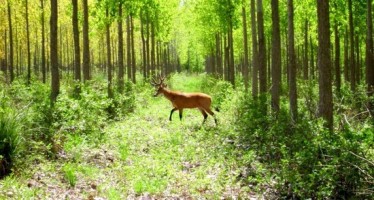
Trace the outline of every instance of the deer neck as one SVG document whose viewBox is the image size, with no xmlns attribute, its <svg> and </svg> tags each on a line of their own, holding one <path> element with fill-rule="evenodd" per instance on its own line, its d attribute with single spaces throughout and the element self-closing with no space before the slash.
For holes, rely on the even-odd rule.
<svg viewBox="0 0 374 200">
<path fill-rule="evenodd" d="M 162 92 L 165 97 L 166 98 L 171 101 L 172 101 L 174 96 L 172 91 L 169 90 L 165 88 L 163 88 Z"/>
</svg>

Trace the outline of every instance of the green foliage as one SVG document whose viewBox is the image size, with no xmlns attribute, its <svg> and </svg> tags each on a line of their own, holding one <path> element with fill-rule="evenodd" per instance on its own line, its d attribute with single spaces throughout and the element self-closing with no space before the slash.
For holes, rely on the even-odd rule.
<svg viewBox="0 0 374 200">
<path fill-rule="evenodd" d="M 66 163 L 63 167 L 64 177 L 71 187 L 75 187 L 77 180 L 76 170 L 76 166 L 72 164 Z"/>
<path fill-rule="evenodd" d="M 309 198 L 351 198 L 355 197 L 364 198 L 373 197 L 367 191 L 372 189 L 369 184 L 373 179 L 374 172 L 372 164 L 369 160 L 373 158 L 372 152 L 367 152 L 369 146 L 373 146 L 373 123 L 370 117 L 360 121 L 354 120 L 356 124 L 343 123 L 344 125 L 335 129 L 332 133 L 325 129 L 322 120 L 315 118 L 314 112 L 310 115 L 314 103 L 302 105 L 299 109 L 299 120 L 295 123 L 291 122 L 287 106 L 282 106 L 280 113 L 263 116 L 258 102 L 249 97 L 244 97 L 238 109 L 239 115 L 237 122 L 240 135 L 238 142 L 245 148 L 249 148 L 255 151 L 260 160 L 272 174 L 277 183 L 278 195 L 282 196 L 297 197 L 302 199 Z M 336 124 L 344 121 L 345 115 L 338 114 L 334 116 Z M 315 89 L 301 89 L 301 94 L 305 92 L 313 96 L 315 95 Z M 283 105 L 287 105 L 287 101 L 283 99 Z"/>
</svg>

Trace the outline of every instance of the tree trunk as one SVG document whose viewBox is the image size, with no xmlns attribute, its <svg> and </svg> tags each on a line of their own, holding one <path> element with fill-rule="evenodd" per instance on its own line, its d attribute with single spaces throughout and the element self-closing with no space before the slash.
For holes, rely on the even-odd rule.
<svg viewBox="0 0 374 200">
<path fill-rule="evenodd" d="M 247 30 L 247 25 L 246 12 L 245 5 L 246 7 L 245 0 L 242 7 L 243 29 L 243 37 L 244 43 L 243 41 L 244 49 L 244 61 L 242 71 L 244 82 L 245 90 L 247 93 L 248 89 L 248 65 L 249 61 L 248 56 L 248 47 Z"/>
<path fill-rule="evenodd" d="M 350 39 L 350 72 L 351 90 L 354 91 L 356 90 L 356 76 L 355 63 L 354 44 L 355 46 L 354 39 L 354 28 L 353 24 L 352 7 L 352 0 L 348 0 L 349 17 L 349 21 Z"/>
<path fill-rule="evenodd" d="M 9 53 L 9 65 L 10 79 L 10 83 L 12 83 L 14 79 L 14 55 L 13 38 L 12 24 L 11 15 L 11 9 L 9 0 L 7 2 L 8 17 L 9 31 L 9 44 L 10 48 Z"/>
<path fill-rule="evenodd" d="M 153 21 L 151 24 L 151 56 L 150 54 L 151 58 L 151 75 L 152 77 L 155 73 L 155 68 L 156 64 L 155 57 L 155 26 Z"/>
<path fill-rule="evenodd" d="M 88 7 L 87 0 L 83 0 L 83 11 L 84 15 L 83 22 L 83 75 L 84 81 L 90 80 L 90 55 L 89 34 L 89 30 L 88 11 Z"/>
<path fill-rule="evenodd" d="M 304 80 L 308 80 L 309 78 L 308 69 L 309 71 L 308 52 L 308 47 L 309 49 L 308 40 L 308 34 L 309 24 L 308 20 L 305 20 L 305 28 L 304 32 L 305 30 L 304 39 L 304 57 L 303 76 Z"/>
<path fill-rule="evenodd" d="M 81 69 L 80 64 L 81 66 L 80 51 L 80 46 L 79 41 L 80 43 L 79 36 L 78 17 L 78 5 L 77 0 L 72 0 L 73 10 L 72 22 L 73 28 L 74 49 L 74 79 L 78 82 L 82 81 L 81 80 Z M 79 90 L 76 91 L 79 92 Z"/>
<path fill-rule="evenodd" d="M 150 34 L 149 23 L 150 25 L 149 20 L 149 15 L 147 12 L 146 17 L 147 17 L 146 22 L 146 65 L 147 71 L 146 75 L 148 79 L 150 75 L 151 66 L 150 65 Z"/>
<path fill-rule="evenodd" d="M 235 86 L 235 71 L 234 56 L 233 39 L 232 21 L 232 19 L 230 19 L 229 24 L 228 41 L 228 53 L 229 51 L 228 60 L 228 74 L 229 80 L 233 86 L 234 88 Z"/>
<path fill-rule="evenodd" d="M 147 51 L 146 45 L 144 29 L 144 22 L 142 19 L 140 22 L 140 28 L 142 44 L 142 54 L 143 70 L 143 77 L 145 81 L 147 77 L 147 56 L 146 49 Z"/>
<path fill-rule="evenodd" d="M 350 79 L 349 72 L 350 66 L 349 68 L 348 48 L 348 29 L 347 27 L 344 35 L 344 79 L 345 81 L 349 81 Z"/>
<path fill-rule="evenodd" d="M 124 67 L 123 48 L 123 26 L 122 19 L 123 21 L 122 8 L 122 4 L 120 1 L 118 11 L 119 16 L 118 23 L 118 70 L 119 68 L 118 75 L 118 90 L 121 94 L 123 92 L 124 84 Z"/>
<path fill-rule="evenodd" d="M 264 29 L 264 24 L 263 11 L 262 0 L 257 0 L 257 7 L 258 5 L 257 12 L 258 33 L 259 59 L 259 70 L 260 90 L 260 94 L 264 94 L 267 92 L 266 65 L 266 47 Z"/>
<path fill-rule="evenodd" d="M 281 46 L 280 29 L 279 8 L 279 0 L 273 0 L 271 1 L 272 13 L 272 55 L 271 53 L 272 59 L 271 58 L 272 64 L 271 63 L 272 68 L 271 72 L 272 80 L 272 87 L 271 91 L 272 95 L 272 103 L 271 103 L 273 111 L 277 112 L 278 113 L 280 109 L 280 100 L 281 78 Z"/>
<path fill-rule="evenodd" d="M 326 125 L 331 132 L 333 129 L 333 114 L 332 89 L 331 78 L 330 39 L 330 34 L 329 11 L 329 0 L 317 0 L 318 27 L 318 59 L 319 81 L 319 116 L 324 118 L 326 121 Z"/>
<path fill-rule="evenodd" d="M 26 27 L 26 31 L 27 49 L 27 85 L 29 85 L 31 80 L 31 61 L 30 44 L 30 34 L 29 27 L 28 10 L 28 0 L 25 0 L 25 15 Z"/>
<path fill-rule="evenodd" d="M 372 116 L 374 113 L 374 102 L 371 100 L 370 102 L 370 98 L 373 96 L 374 92 L 374 68 L 373 47 L 373 38 L 372 31 L 373 27 L 372 22 L 372 7 L 371 0 L 367 0 L 367 26 L 366 47 L 366 76 L 367 88 L 367 92 L 369 99 L 368 107 L 371 114 Z"/>
<path fill-rule="evenodd" d="M 59 93 L 59 89 L 60 85 L 59 80 L 59 72 L 58 51 L 58 7 L 57 0 L 51 0 L 50 3 L 51 8 L 50 25 L 50 52 L 51 74 L 51 105 L 53 106 L 56 101 L 57 97 Z"/>
<path fill-rule="evenodd" d="M 126 24 L 127 34 L 126 38 L 127 38 L 126 48 L 127 54 L 127 76 L 129 81 L 133 79 L 131 78 L 132 74 L 132 65 L 131 48 L 131 39 L 130 22 L 130 15 L 128 15 L 126 19 Z"/>
<path fill-rule="evenodd" d="M 256 18 L 256 14 L 255 10 L 256 10 L 255 4 L 255 0 L 251 0 L 251 18 L 252 38 L 252 95 L 255 99 L 258 95 L 258 50 L 257 35 Z"/>
<path fill-rule="evenodd" d="M 297 118 L 297 95 L 296 74 L 297 76 L 296 69 L 295 56 L 294 37 L 294 15 L 293 0 L 288 0 L 288 40 L 289 44 L 288 46 L 289 50 L 288 54 L 289 58 L 289 90 L 290 108 L 291 120 L 296 122 Z"/>
<path fill-rule="evenodd" d="M 336 20 L 335 23 L 334 29 L 335 35 L 335 78 L 336 76 L 335 81 L 337 94 L 340 95 L 341 83 L 341 79 L 340 54 L 340 39 L 338 29 L 338 25 Z"/>
<path fill-rule="evenodd" d="M 132 66 L 132 71 L 131 69 L 132 75 L 132 79 L 133 83 L 136 83 L 136 62 L 134 42 L 134 31 L 133 16 L 131 16 L 131 44 L 132 54 L 131 52 L 132 60 L 131 62 Z"/>
<path fill-rule="evenodd" d="M 107 55 L 107 64 L 108 82 L 108 98 L 111 99 L 113 98 L 112 83 L 112 69 L 111 56 L 111 52 L 110 29 L 110 24 L 108 21 L 106 24 L 106 37 Z M 110 9 L 106 8 L 106 17 L 109 18 L 109 10 Z"/>
</svg>

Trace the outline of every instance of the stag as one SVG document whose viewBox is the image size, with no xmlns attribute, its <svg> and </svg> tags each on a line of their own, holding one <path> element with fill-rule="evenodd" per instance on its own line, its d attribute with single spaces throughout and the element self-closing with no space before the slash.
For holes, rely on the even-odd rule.
<svg viewBox="0 0 374 200">
<path fill-rule="evenodd" d="M 171 110 L 169 120 L 172 121 L 172 115 L 174 111 L 179 110 L 179 116 L 181 121 L 182 119 L 183 109 L 188 108 L 198 108 L 204 117 L 203 123 L 204 125 L 209 113 L 214 119 L 217 125 L 217 120 L 213 112 L 210 107 L 211 107 L 212 98 L 208 95 L 203 93 L 187 93 L 176 91 L 174 91 L 167 89 L 167 84 L 164 83 L 165 77 L 159 75 L 157 81 L 154 77 L 150 83 L 156 88 L 156 92 L 153 97 L 157 97 L 160 93 L 171 102 L 174 108 Z M 218 111 L 218 109 L 215 110 Z"/>
</svg>

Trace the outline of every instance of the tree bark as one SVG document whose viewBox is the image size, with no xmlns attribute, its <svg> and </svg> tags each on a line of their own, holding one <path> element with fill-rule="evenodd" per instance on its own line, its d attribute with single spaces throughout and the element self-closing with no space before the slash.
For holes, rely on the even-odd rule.
<svg viewBox="0 0 374 200">
<path fill-rule="evenodd" d="M 257 7 L 258 5 L 257 12 L 258 33 L 259 59 L 259 70 L 260 90 L 260 94 L 264 94 L 267 92 L 266 63 L 266 47 L 264 30 L 264 26 L 263 9 L 262 0 L 257 0 Z"/>
<path fill-rule="evenodd" d="M 248 54 L 249 54 L 248 49 L 247 26 L 246 11 L 245 7 L 246 5 L 244 0 L 242 8 L 243 27 L 243 33 L 244 57 L 244 61 L 242 71 L 244 82 L 245 90 L 247 93 L 248 89 L 248 80 L 249 82 L 248 75 L 248 65 L 249 61 Z"/>
<path fill-rule="evenodd" d="M 354 45 L 355 47 L 354 38 L 354 27 L 353 23 L 352 6 L 352 0 L 348 0 L 349 18 L 350 42 L 350 72 L 351 90 L 354 91 L 356 90 L 356 77 L 355 62 Z"/>
<path fill-rule="evenodd" d="M 132 79 L 133 83 L 136 83 L 136 60 L 135 53 L 134 36 L 134 29 L 133 16 L 131 16 L 131 22 L 130 20 L 131 24 L 131 48 L 132 54 L 131 52 L 132 60 L 131 62 L 132 66 L 132 71 L 131 69 L 132 75 Z"/>
<path fill-rule="evenodd" d="M 338 25 L 336 19 L 335 21 L 334 31 L 335 35 L 335 78 L 336 90 L 337 94 L 340 94 L 341 84 L 341 75 L 340 58 L 340 39 L 338 29 Z"/>
<path fill-rule="evenodd" d="M 256 14 L 255 10 L 256 10 L 255 4 L 255 0 L 251 0 L 251 18 L 252 38 L 252 95 L 255 99 L 258 95 L 258 50 L 257 35 L 256 18 Z"/>
<path fill-rule="evenodd" d="M 308 73 L 309 69 L 308 54 L 309 45 L 308 44 L 308 37 L 309 21 L 307 20 L 305 20 L 305 25 L 304 30 L 305 28 L 304 41 L 304 61 L 303 72 L 303 76 L 304 80 L 308 80 L 309 79 L 309 75 Z"/>
<path fill-rule="evenodd" d="M 372 2 L 371 0 L 367 0 L 367 25 L 366 46 L 366 75 L 367 89 L 367 93 L 369 98 L 368 107 L 371 114 L 372 116 L 374 113 L 374 101 L 370 100 L 374 93 L 374 67 L 373 46 L 373 36 L 372 31 L 373 27 L 372 22 Z"/>
<path fill-rule="evenodd" d="M 272 68 L 271 72 L 272 80 L 272 87 L 271 91 L 272 95 L 272 103 L 271 103 L 273 111 L 277 112 L 278 113 L 280 109 L 279 101 L 280 103 L 281 71 L 281 46 L 280 29 L 279 10 L 279 0 L 272 0 L 271 2 L 272 14 L 272 52 L 271 57 L 272 55 L 271 64 Z"/>
<path fill-rule="evenodd" d="M 294 45 L 294 13 L 293 0 L 288 0 L 288 38 L 289 46 L 288 44 L 289 52 L 288 50 L 289 62 L 289 90 L 290 108 L 291 120 L 296 121 L 297 119 L 297 95 L 296 74 L 297 76 L 296 69 L 296 63 L 295 58 L 296 60 Z"/>
<path fill-rule="evenodd" d="M 30 44 L 30 34 L 29 27 L 28 4 L 28 0 L 25 0 L 25 15 L 26 27 L 26 31 L 27 49 L 27 85 L 29 85 L 31 80 L 31 61 Z"/>
<path fill-rule="evenodd" d="M 132 74 L 132 65 L 131 48 L 131 39 L 130 22 L 130 15 L 128 15 L 126 19 L 126 27 L 127 37 L 126 35 L 127 40 L 126 44 L 127 58 L 127 76 L 129 81 L 133 79 L 131 78 Z"/>
<path fill-rule="evenodd" d="M 11 13 L 11 8 L 9 0 L 7 2 L 8 17 L 9 33 L 9 47 L 10 45 L 9 54 L 9 67 L 10 79 L 10 83 L 12 83 L 14 79 L 14 54 L 13 39 L 13 35 Z"/>
<path fill-rule="evenodd" d="M 77 0 L 72 0 L 73 10 L 72 22 L 73 28 L 74 49 L 74 79 L 78 82 L 82 81 L 81 80 L 81 69 L 80 64 L 81 66 L 80 51 L 80 43 L 79 36 L 78 17 L 78 4 Z"/>
<path fill-rule="evenodd" d="M 113 98 L 112 83 L 112 67 L 111 56 L 111 52 L 110 29 L 110 24 L 108 21 L 106 24 L 106 37 L 107 55 L 107 64 L 108 82 L 108 98 L 112 99 Z M 106 17 L 109 18 L 109 10 L 107 6 L 106 11 Z"/>
<path fill-rule="evenodd" d="M 318 59 L 319 81 L 319 116 L 325 118 L 327 127 L 331 132 L 333 129 L 333 111 L 332 92 L 331 73 L 330 38 L 329 8 L 329 0 L 317 0 L 318 29 Z"/>
<path fill-rule="evenodd" d="M 59 70 L 58 49 L 58 7 L 57 0 L 51 0 L 50 3 L 51 8 L 50 25 L 50 54 L 51 76 L 51 105 L 53 106 L 57 99 L 57 97 L 59 93 L 60 82 L 59 81 Z"/>
<path fill-rule="evenodd" d="M 88 5 L 87 0 L 83 0 L 83 12 L 84 16 L 83 21 L 83 75 L 84 81 L 90 80 L 90 55 L 89 34 L 89 30 L 88 11 Z"/>
<path fill-rule="evenodd" d="M 123 92 L 124 84 L 124 67 L 123 48 L 123 29 L 122 16 L 123 18 L 122 9 L 122 3 L 120 2 L 119 1 L 118 10 L 119 17 L 118 22 L 118 90 L 121 94 Z"/>
</svg>

